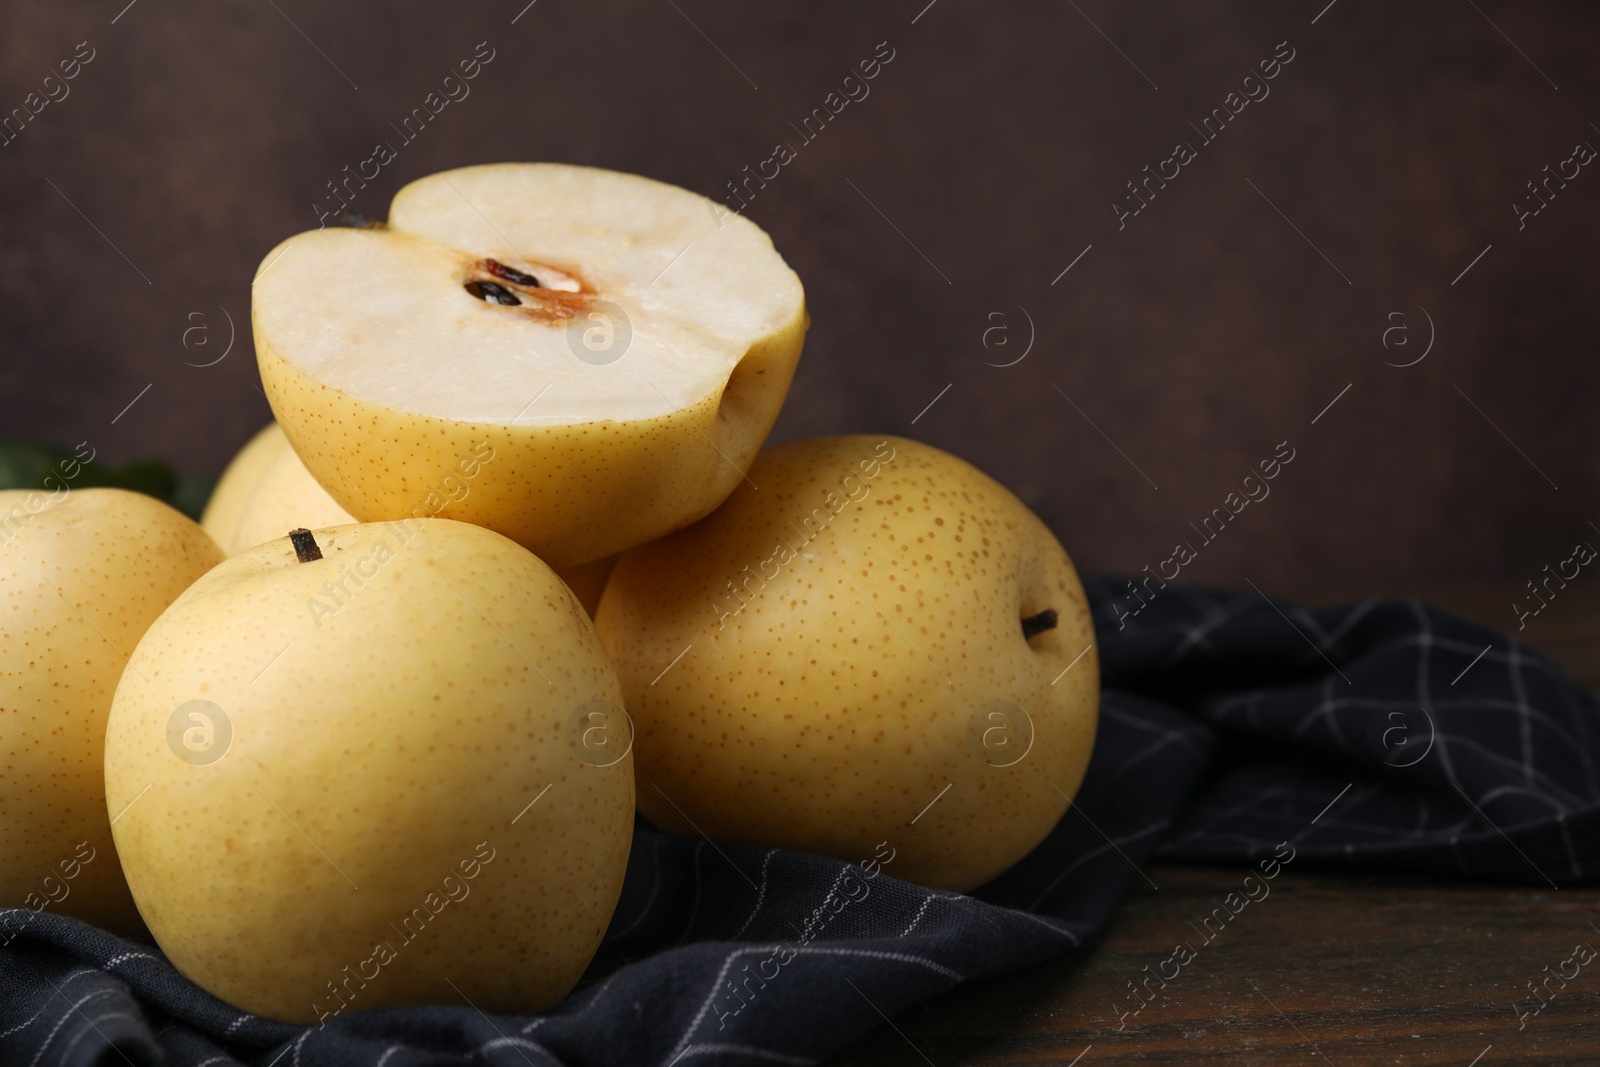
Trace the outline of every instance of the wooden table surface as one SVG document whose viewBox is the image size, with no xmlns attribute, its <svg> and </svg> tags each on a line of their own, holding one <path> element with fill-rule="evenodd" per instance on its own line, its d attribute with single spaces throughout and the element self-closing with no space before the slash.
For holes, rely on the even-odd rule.
<svg viewBox="0 0 1600 1067">
<path fill-rule="evenodd" d="M 1562 968 L 1580 942 L 1600 950 L 1600 888 L 1549 890 L 1397 876 L 1343 875 L 1286 870 L 1247 920 L 1231 925 L 1156 999 L 1119 1029 L 1114 1005 L 1131 1006 L 1127 983 L 1170 952 L 1194 915 L 1204 913 L 1236 886 L 1245 869 L 1158 865 L 1148 871 L 1159 891 L 1140 882 L 1114 913 L 1098 944 L 1076 956 L 993 981 L 972 983 L 905 1011 L 833 1061 L 840 1065 L 925 1065 L 1134 1064 L 1325 1065 L 1600 1065 L 1600 959 L 1586 966 L 1536 1015 L 1518 1019 L 1536 1003 L 1526 985 Z M 1561 664 L 1576 681 L 1600 692 L 1600 593 L 1575 588 L 1517 635 Z M 1420 599 L 1503 629 L 1516 625 L 1510 607 L 1519 582 L 1506 579 L 1423 590 Z M 1370 592 L 1298 590 L 1305 602 L 1335 602 Z"/>
</svg>

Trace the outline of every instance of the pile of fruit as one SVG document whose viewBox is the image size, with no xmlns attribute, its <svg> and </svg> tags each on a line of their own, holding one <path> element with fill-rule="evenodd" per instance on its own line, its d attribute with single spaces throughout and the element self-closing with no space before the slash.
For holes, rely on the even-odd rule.
<svg viewBox="0 0 1600 1067">
<path fill-rule="evenodd" d="M 1085 596 L 1066 553 L 1040 520 L 999 484 L 949 453 L 882 434 L 805 440 L 762 450 L 795 371 L 808 321 L 801 284 L 758 227 L 689 192 L 642 178 L 569 165 L 489 165 L 430 176 L 400 191 L 386 223 L 303 232 L 268 254 L 252 288 L 261 383 L 277 418 L 229 466 L 198 524 L 152 497 L 109 487 L 0 492 L 0 906 L 70 914 L 124 933 L 146 928 L 182 973 L 242 1010 L 305 1023 L 370 1006 L 469 1000 L 487 1012 L 533 1013 L 565 997 L 593 957 L 618 902 L 637 812 L 663 830 L 817 852 L 932 887 L 966 891 L 993 878 L 1033 848 L 1061 818 L 1085 771 L 1095 732 L 1099 683 Z"/>
</svg>

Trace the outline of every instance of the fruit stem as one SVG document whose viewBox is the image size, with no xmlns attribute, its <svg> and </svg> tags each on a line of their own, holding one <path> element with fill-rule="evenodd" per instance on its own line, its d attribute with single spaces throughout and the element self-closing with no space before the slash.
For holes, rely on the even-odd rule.
<svg viewBox="0 0 1600 1067">
<path fill-rule="evenodd" d="M 1058 613 L 1053 609 L 1047 609 L 1039 613 L 1021 620 L 1022 631 L 1026 641 L 1039 634 L 1054 629 L 1058 623 Z"/>
<path fill-rule="evenodd" d="M 296 553 L 299 562 L 304 563 L 322 559 L 322 553 L 313 535 L 308 529 L 298 528 L 289 532 L 289 536 Z M 1051 625 L 1055 624 L 1052 611 L 1052 618 Z M 1026 631 L 1027 620 L 1024 625 Z"/>
</svg>

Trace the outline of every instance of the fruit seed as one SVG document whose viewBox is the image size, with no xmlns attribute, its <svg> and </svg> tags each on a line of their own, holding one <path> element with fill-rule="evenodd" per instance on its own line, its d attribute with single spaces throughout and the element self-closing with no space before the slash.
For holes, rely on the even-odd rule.
<svg viewBox="0 0 1600 1067">
<path fill-rule="evenodd" d="M 533 288 L 540 288 L 540 283 L 537 277 L 501 263 L 493 259 L 485 259 L 484 264 L 486 269 L 496 276 L 517 285 Z"/>
<path fill-rule="evenodd" d="M 464 284 L 465 291 L 480 300 L 498 305 L 517 306 L 523 303 L 515 294 L 497 283 L 486 281 L 470 281 Z"/>
</svg>

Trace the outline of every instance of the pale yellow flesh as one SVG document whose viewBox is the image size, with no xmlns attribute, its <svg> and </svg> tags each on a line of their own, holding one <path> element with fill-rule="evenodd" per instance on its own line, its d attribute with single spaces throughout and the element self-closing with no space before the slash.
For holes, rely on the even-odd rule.
<svg viewBox="0 0 1600 1067">
<path fill-rule="evenodd" d="M 631 756 L 605 768 L 584 763 L 573 746 L 573 713 L 591 698 L 621 703 L 620 689 L 586 613 L 552 571 L 525 550 L 483 528 L 441 520 L 348 526 L 315 531 L 324 559 L 299 564 L 287 537 L 244 551 L 210 573 L 157 621 L 135 652 L 107 728 L 105 771 L 109 803 L 123 806 L 150 786 L 114 827 L 138 909 L 168 956 L 186 975 L 240 1009 L 301 1023 L 386 1004 L 460 1002 L 462 994 L 488 1012 L 532 1012 L 567 994 L 596 949 L 616 903 L 628 854 L 634 798 Z M 195 698 L 213 701 L 231 721 L 232 747 L 215 763 L 200 766 L 176 757 L 165 735 L 172 710 Z M 409 941 L 403 918 L 443 897 L 445 878 L 479 855 L 482 841 L 496 856 Z M 379 942 L 395 951 L 370 979 Z"/>
<path fill-rule="evenodd" d="M 481 419 L 476 411 L 445 412 L 443 395 L 476 394 L 499 414 L 506 399 L 497 376 L 509 361 L 522 369 L 523 399 L 550 382 L 555 383 L 527 414 L 541 421 L 627 420 L 663 415 L 703 396 L 717 394 L 745 353 L 791 323 L 804 308 L 801 283 L 756 224 L 695 193 L 642 177 L 597 168 L 549 164 L 500 164 L 464 168 L 420 179 L 399 190 L 390 208 L 390 230 L 511 263 L 525 260 L 571 271 L 628 313 L 634 340 L 623 359 L 598 368 L 572 358 L 566 322 L 544 329 L 513 331 L 517 313 L 473 316 L 479 350 L 459 357 L 477 360 L 472 378 L 437 371 L 427 413 Z M 448 292 L 452 308 L 462 307 L 454 292 Z"/>
<path fill-rule="evenodd" d="M 1001 485 L 947 453 L 897 438 L 841 437 L 796 442 L 764 451 L 750 473 L 760 492 L 742 486 L 718 512 L 693 527 L 624 554 L 603 595 L 596 625 L 618 671 L 636 725 L 640 812 L 665 829 L 813 851 L 853 862 L 872 858 L 883 841 L 897 851 L 888 873 L 926 885 L 965 891 L 993 878 L 1030 851 L 1058 822 L 1086 769 L 1096 730 L 1098 675 L 1093 639 L 1086 599 L 1071 563 L 1050 531 Z M 1027 755 L 1008 767 L 984 757 L 972 744 L 973 713 L 993 700 L 1010 700 L 1031 716 L 1034 738 Z M 1025 642 L 1019 620 L 1049 608 L 1059 612 L 1057 628 Z M 728 581 L 741 585 L 747 605 L 738 612 Z M 798 552 L 784 564 L 779 542 Z"/>
<path fill-rule="evenodd" d="M 22 908 L 71 915 L 123 933 L 138 931 L 138 920 L 113 847 L 104 788 L 102 755 L 107 717 L 128 654 L 162 610 L 223 557 L 220 549 L 199 525 L 152 497 L 116 489 L 88 488 L 69 491 L 49 505 L 50 492 L 0 491 L 0 799 L 0 906 Z"/>
<path fill-rule="evenodd" d="M 278 424 L 272 422 L 252 439 L 223 473 L 201 522 L 230 556 L 262 542 L 285 536 L 290 530 L 349 524 L 357 522 L 315 480 L 289 445 Z"/>
<path fill-rule="evenodd" d="M 808 322 L 800 283 L 758 227 L 699 196 L 646 179 L 590 168 L 542 164 L 506 164 L 467 168 L 419 180 L 396 195 L 388 230 L 317 230 L 292 238 L 268 255 L 254 286 L 253 321 L 263 386 L 284 432 L 313 475 L 349 513 L 367 521 L 408 516 L 484 441 L 497 456 L 440 515 L 495 528 L 560 568 L 593 561 L 680 527 L 710 512 L 736 485 L 774 422 L 793 375 Z M 544 297 L 524 291 L 526 306 L 502 307 L 468 296 L 462 284 L 487 258 L 545 274 L 555 284 L 570 275 L 593 289 L 593 299 L 621 307 L 632 325 L 632 342 L 615 363 L 586 363 L 573 350 L 574 320 L 537 312 Z M 580 334 L 597 303 L 573 310 Z"/>
</svg>

